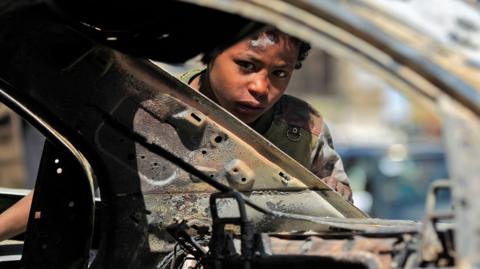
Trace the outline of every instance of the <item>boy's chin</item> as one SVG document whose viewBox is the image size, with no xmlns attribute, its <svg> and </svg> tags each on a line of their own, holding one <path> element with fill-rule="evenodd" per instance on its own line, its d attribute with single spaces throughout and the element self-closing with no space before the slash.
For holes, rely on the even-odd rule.
<svg viewBox="0 0 480 269">
<path fill-rule="evenodd" d="M 260 114 L 259 116 L 251 117 L 246 117 L 242 118 L 244 119 L 240 118 L 245 124 L 250 125 L 254 124 L 260 117 Z"/>
</svg>

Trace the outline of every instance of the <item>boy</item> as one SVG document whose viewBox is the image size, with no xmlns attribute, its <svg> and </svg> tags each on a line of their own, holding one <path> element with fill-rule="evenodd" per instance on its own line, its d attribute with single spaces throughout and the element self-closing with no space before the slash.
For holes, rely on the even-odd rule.
<svg viewBox="0 0 480 269">
<path fill-rule="evenodd" d="M 346 199 L 351 202 L 352 193 L 339 156 L 333 149 L 333 143 L 328 129 L 319 113 L 306 103 L 296 98 L 284 94 L 294 69 L 299 69 L 302 61 L 308 53 L 309 45 L 274 28 L 269 28 L 254 37 L 247 38 L 206 60 L 207 66 L 205 70 L 193 70 L 183 75 L 181 79 L 226 109 L 261 134 L 278 147 L 310 170 Z"/>
</svg>

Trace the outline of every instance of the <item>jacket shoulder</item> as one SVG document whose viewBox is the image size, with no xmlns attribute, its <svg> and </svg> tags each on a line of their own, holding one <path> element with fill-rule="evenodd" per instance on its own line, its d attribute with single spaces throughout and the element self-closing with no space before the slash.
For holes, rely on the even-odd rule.
<svg viewBox="0 0 480 269">
<path fill-rule="evenodd" d="M 205 67 L 198 67 L 200 68 L 195 68 L 191 69 L 184 73 L 177 78 L 186 84 L 190 84 L 190 83 L 193 79 L 204 71 L 205 71 Z"/>
<path fill-rule="evenodd" d="M 322 117 L 319 112 L 306 102 L 298 98 L 288 95 L 283 95 L 277 104 L 277 108 L 275 110 L 275 119 L 285 122 L 286 124 L 302 128 L 317 136 L 321 133 L 324 126 L 324 121 Z"/>
</svg>

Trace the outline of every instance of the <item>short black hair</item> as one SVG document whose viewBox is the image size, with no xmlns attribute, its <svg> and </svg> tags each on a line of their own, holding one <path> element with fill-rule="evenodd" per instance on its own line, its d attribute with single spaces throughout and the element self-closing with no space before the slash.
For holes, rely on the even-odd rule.
<svg viewBox="0 0 480 269">
<path fill-rule="evenodd" d="M 302 67 L 302 63 L 306 58 L 308 55 L 311 48 L 310 44 L 306 42 L 299 40 L 300 44 L 299 45 L 299 54 L 297 59 L 297 63 L 295 65 L 295 69 L 299 69 Z"/>
<path fill-rule="evenodd" d="M 294 68 L 296 69 L 300 69 L 304 60 L 305 60 L 308 55 L 311 48 L 310 44 L 297 38 L 285 33 L 274 27 L 266 27 L 261 31 L 252 36 L 250 40 L 256 40 L 262 35 L 271 36 L 272 42 L 280 35 L 284 35 L 291 39 L 295 43 L 299 45 L 299 53 Z M 202 62 L 208 65 L 208 63 L 221 53 L 220 49 L 202 57 Z"/>
</svg>

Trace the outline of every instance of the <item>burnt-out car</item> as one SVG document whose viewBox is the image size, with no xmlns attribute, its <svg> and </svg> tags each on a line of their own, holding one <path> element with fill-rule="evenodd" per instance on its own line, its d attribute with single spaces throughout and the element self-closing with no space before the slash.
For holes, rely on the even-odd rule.
<svg viewBox="0 0 480 269">
<path fill-rule="evenodd" d="M 40 166 L 21 260 L 5 261 L 2 266 L 14 268 L 147 268 L 192 266 L 215 267 L 299 267 L 396 268 L 478 266 L 478 207 L 474 198 L 478 187 L 478 117 L 480 112 L 477 71 L 443 47 L 438 55 L 433 44 L 363 1 L 144 1 L 17 1 L 1 1 L 0 20 L 0 100 L 37 128 L 47 139 Z M 437 106 L 442 115 L 451 181 L 435 183 L 427 203 L 427 214 L 422 224 L 410 221 L 372 219 L 333 191 L 308 170 L 223 109 L 148 60 L 181 63 L 201 53 L 207 56 L 271 24 L 332 54 L 351 59 L 370 68 L 400 88 L 418 93 L 418 97 Z M 455 211 L 439 212 L 435 206 L 435 191 L 452 186 Z"/>
</svg>

